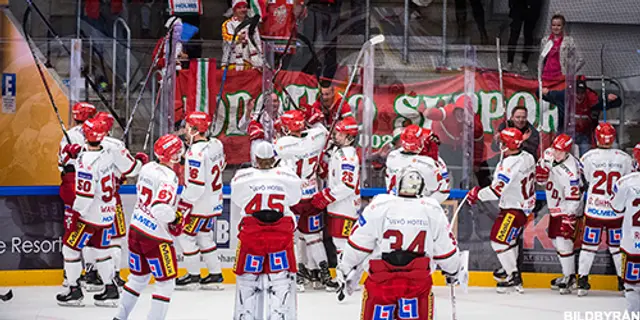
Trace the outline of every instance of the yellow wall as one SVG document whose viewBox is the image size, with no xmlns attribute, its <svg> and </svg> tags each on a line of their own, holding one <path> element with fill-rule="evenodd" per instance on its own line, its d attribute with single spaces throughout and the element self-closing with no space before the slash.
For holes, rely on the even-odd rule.
<svg viewBox="0 0 640 320">
<path fill-rule="evenodd" d="M 59 173 L 56 165 L 58 145 L 62 137 L 62 132 L 25 40 L 20 32 L 8 18 L 3 11 L 0 15 L 2 45 L 0 51 L 2 72 L 16 74 L 16 114 L 7 114 L 0 112 L 0 151 L 0 186 L 58 185 L 60 180 Z M 69 103 L 65 93 L 44 69 L 46 77 L 63 120 L 68 120 Z M 8 0 L 0 0 L 0 4 Z"/>
</svg>

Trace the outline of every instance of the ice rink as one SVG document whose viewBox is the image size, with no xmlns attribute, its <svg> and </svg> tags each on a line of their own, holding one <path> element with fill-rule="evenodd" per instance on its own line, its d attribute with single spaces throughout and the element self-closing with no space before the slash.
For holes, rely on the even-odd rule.
<svg viewBox="0 0 640 320">
<path fill-rule="evenodd" d="M 564 311 L 619 311 L 624 310 L 625 303 L 621 293 L 609 291 L 591 291 L 587 297 L 578 298 L 575 294 L 564 296 L 547 289 L 527 289 L 524 294 L 498 295 L 493 288 L 470 288 L 467 295 L 457 290 L 457 313 L 460 320 L 475 320 L 479 319 L 496 320 L 564 320 Z M 111 320 L 115 314 L 115 309 L 100 308 L 93 305 L 92 294 L 85 293 L 85 308 L 71 308 L 58 306 L 55 301 L 55 294 L 63 289 L 60 287 L 13 287 L 14 297 L 10 302 L 0 303 L 0 319 L 39 320 L 83 319 L 98 320 L 104 319 Z M 235 289 L 233 285 L 227 285 L 224 291 L 175 291 L 167 319 L 179 320 L 220 319 L 232 319 Z M 307 291 L 298 295 L 298 319 L 303 320 L 353 320 L 360 319 L 360 303 L 361 291 L 350 297 L 342 303 L 337 302 L 334 294 L 321 291 Z M 451 320 L 451 305 L 449 288 L 435 287 L 436 303 L 435 320 Z M 150 305 L 152 287 L 148 287 L 140 299 L 131 319 L 146 319 L 146 313 Z M 0 292 L 6 292 L 6 288 L 1 288 Z"/>
</svg>

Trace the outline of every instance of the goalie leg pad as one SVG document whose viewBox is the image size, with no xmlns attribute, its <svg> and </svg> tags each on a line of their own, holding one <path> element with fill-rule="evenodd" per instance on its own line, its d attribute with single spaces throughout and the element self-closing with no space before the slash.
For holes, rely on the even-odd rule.
<svg viewBox="0 0 640 320">
<path fill-rule="evenodd" d="M 264 319 L 263 313 L 264 303 L 264 295 L 261 275 L 247 273 L 236 276 L 236 298 L 233 320 L 259 320 Z"/>
<path fill-rule="evenodd" d="M 265 287 L 265 303 L 267 311 L 266 319 L 296 320 L 296 296 L 295 275 L 287 271 L 274 274 L 265 274 L 261 276 L 266 278 Z"/>
</svg>

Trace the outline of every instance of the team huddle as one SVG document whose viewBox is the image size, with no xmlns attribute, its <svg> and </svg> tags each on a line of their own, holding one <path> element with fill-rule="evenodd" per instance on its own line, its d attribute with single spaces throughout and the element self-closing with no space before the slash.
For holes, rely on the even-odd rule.
<svg viewBox="0 0 640 320">
<path fill-rule="evenodd" d="M 361 277 L 366 270 L 361 319 L 431 319 L 433 312 L 432 274 L 439 268 L 450 285 L 455 285 L 463 267 L 460 251 L 441 203 L 448 198 L 450 185 L 447 167 L 438 154 L 438 139 L 427 129 L 409 124 L 400 135 L 400 148 L 391 152 L 387 158 L 386 179 L 387 194 L 377 195 L 363 210 L 360 197 L 360 156 L 356 147 L 358 124 L 338 99 L 285 112 L 274 121 L 274 142 L 267 140 L 263 125 L 256 116 L 246 128 L 251 141 L 251 168 L 239 169 L 231 180 L 231 205 L 239 209 L 240 221 L 235 265 L 236 293 L 234 319 L 296 319 L 296 294 L 310 287 L 349 295 L 358 290 Z M 155 162 L 144 153 L 132 156 L 121 141 L 108 136 L 115 119 L 107 113 L 96 113 L 95 106 L 79 102 L 72 109 L 76 124 L 60 144 L 59 165 L 62 175 L 60 194 L 65 204 L 64 266 L 66 291 L 56 296 L 59 305 L 82 306 L 83 291 L 102 290 L 94 296 L 95 305 L 119 308 L 114 319 L 128 319 L 139 297 L 153 276 L 155 283 L 149 319 L 165 319 L 174 289 L 219 289 L 223 279 L 215 240 L 216 219 L 223 211 L 222 174 L 226 166 L 223 143 L 209 135 L 211 116 L 200 111 L 187 114 L 184 139 L 168 133 L 154 143 Z M 470 202 L 498 200 L 500 212 L 491 230 L 491 243 L 503 268 L 494 271 L 498 292 L 522 291 L 522 278 L 517 266 L 517 239 L 535 205 L 535 183 L 545 187 L 551 217 L 548 230 L 557 250 L 564 275 L 551 283 L 563 294 L 576 289 L 581 296 L 589 290 L 588 275 L 596 251 L 606 232 L 607 244 L 625 287 L 629 310 L 640 310 L 640 239 L 640 173 L 634 173 L 634 160 L 622 151 L 612 148 L 616 133 L 608 123 L 597 127 L 595 134 L 598 147 L 577 160 L 570 152 L 573 143 L 570 137 L 560 134 L 538 163 L 522 148 L 523 134 L 516 128 L 507 128 L 500 133 L 502 157 L 490 187 L 471 189 L 466 198 Z M 127 231 L 118 188 L 127 177 L 137 177 L 137 199 Z M 573 243 L 577 233 L 584 189 L 589 191 L 584 210 L 584 232 L 576 279 Z M 335 279 L 331 276 L 323 238 L 324 229 L 333 239 L 338 256 Z M 120 244 L 127 236 L 130 274 L 126 283 L 119 277 Z M 174 240 L 180 245 L 187 274 L 179 278 Z M 205 278 L 200 276 L 200 261 L 204 262 L 209 272 Z M 634 151 L 636 161 L 640 161 L 640 144 Z"/>
</svg>

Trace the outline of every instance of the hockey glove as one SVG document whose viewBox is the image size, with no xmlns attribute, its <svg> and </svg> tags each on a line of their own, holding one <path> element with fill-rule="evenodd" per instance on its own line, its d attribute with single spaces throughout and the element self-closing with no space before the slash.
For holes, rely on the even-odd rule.
<svg viewBox="0 0 640 320">
<path fill-rule="evenodd" d="M 536 167 L 536 182 L 539 184 L 544 184 L 548 181 L 550 173 L 549 169 L 539 164 Z"/>
<path fill-rule="evenodd" d="M 260 139 L 264 139 L 265 135 L 264 129 L 262 125 L 258 122 L 254 120 L 252 120 L 248 126 L 247 131 L 249 135 L 250 139 L 250 141 L 252 141 Z"/>
<path fill-rule="evenodd" d="M 479 199 L 478 194 L 480 190 L 480 188 L 479 186 L 475 186 L 468 192 L 467 197 L 467 202 L 471 205 L 475 205 Z"/>
<path fill-rule="evenodd" d="M 62 149 L 63 153 L 67 154 L 67 156 L 71 159 L 76 159 L 82 148 L 79 144 L 68 144 Z"/>
<path fill-rule="evenodd" d="M 134 158 L 140 161 L 143 165 L 148 163 L 149 161 L 149 157 L 147 154 L 140 152 L 136 153 L 136 154 Z"/>
<path fill-rule="evenodd" d="M 72 232 L 76 231 L 77 227 L 77 224 L 80 216 L 79 212 L 76 211 L 70 208 L 65 208 L 65 212 L 64 213 L 65 217 L 64 228 L 65 226 L 65 231 Z"/>
<path fill-rule="evenodd" d="M 560 231 L 562 236 L 565 238 L 573 238 L 575 234 L 576 231 L 577 219 L 575 215 L 563 215 L 562 218 L 562 223 L 560 227 Z"/>
<path fill-rule="evenodd" d="M 307 201 L 303 201 L 305 202 L 300 202 L 294 206 L 290 207 L 291 211 L 296 215 L 301 216 L 311 216 L 315 215 L 321 211 L 321 210 L 312 205 L 312 203 Z"/>
<path fill-rule="evenodd" d="M 316 208 L 322 210 L 326 208 L 327 206 L 335 201 L 335 198 L 331 195 L 330 190 L 329 188 L 325 188 L 320 192 L 314 195 L 314 196 L 311 201 L 311 204 Z"/>
<path fill-rule="evenodd" d="M 168 229 L 169 233 L 176 237 L 180 235 L 185 225 L 186 217 L 190 212 L 193 206 L 181 200 L 178 205 L 178 208 L 175 215 L 175 220 L 168 225 Z"/>
<path fill-rule="evenodd" d="M 321 160 L 318 166 L 318 177 L 323 180 L 327 179 L 329 170 L 327 162 Z"/>
</svg>

